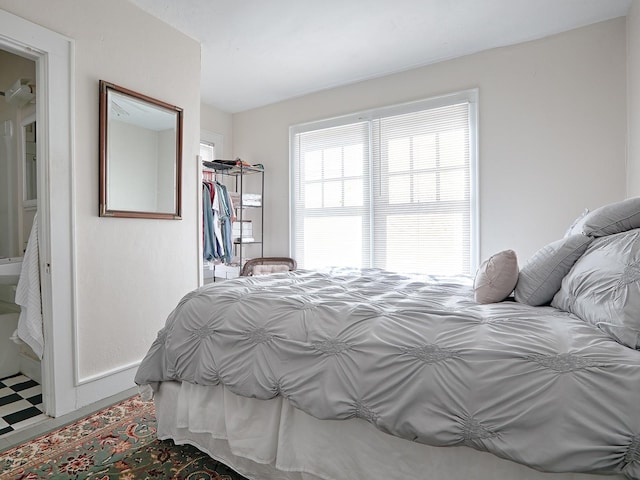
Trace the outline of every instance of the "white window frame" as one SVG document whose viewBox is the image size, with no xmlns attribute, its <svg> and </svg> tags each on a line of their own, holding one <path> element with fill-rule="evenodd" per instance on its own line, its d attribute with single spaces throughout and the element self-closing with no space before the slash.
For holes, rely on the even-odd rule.
<svg viewBox="0 0 640 480">
<path fill-rule="evenodd" d="M 480 241 L 479 234 L 479 199 L 478 176 L 478 89 L 470 89 L 462 91 L 418 101 L 377 108 L 337 117 L 295 125 L 289 127 L 289 164 L 290 168 L 289 187 L 289 255 L 294 255 L 296 225 L 295 206 L 295 181 L 297 174 L 295 160 L 296 134 L 372 120 L 379 118 L 414 112 L 462 103 L 469 103 L 469 144 L 470 204 L 470 272 L 475 271 L 479 264 Z"/>
</svg>

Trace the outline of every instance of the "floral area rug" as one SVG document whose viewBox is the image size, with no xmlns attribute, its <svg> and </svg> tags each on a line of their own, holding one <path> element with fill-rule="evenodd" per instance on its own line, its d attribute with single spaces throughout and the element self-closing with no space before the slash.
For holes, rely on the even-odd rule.
<svg viewBox="0 0 640 480">
<path fill-rule="evenodd" d="M 73 479 L 109 480 L 114 479 L 128 480 L 143 479 L 208 480 L 245 480 L 243 477 L 190 445 L 177 446 L 171 440 L 161 441 L 156 438 L 156 424 L 154 403 L 142 401 L 138 395 L 42 436 L 31 441 L 0 453 L 0 480 Z"/>
</svg>

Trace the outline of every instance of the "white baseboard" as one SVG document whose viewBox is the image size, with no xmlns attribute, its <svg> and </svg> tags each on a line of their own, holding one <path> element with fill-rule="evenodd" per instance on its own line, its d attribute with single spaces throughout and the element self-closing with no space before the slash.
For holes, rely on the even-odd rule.
<svg viewBox="0 0 640 480">
<path fill-rule="evenodd" d="M 121 393 L 136 386 L 133 380 L 137 371 L 138 363 L 128 368 L 113 373 L 107 376 L 103 376 L 94 380 L 86 381 L 76 387 L 76 409 L 77 409 L 104 399 Z"/>
</svg>

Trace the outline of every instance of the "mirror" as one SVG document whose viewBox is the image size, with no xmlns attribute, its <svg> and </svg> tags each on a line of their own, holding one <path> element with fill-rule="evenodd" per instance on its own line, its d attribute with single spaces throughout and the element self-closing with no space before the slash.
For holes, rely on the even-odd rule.
<svg viewBox="0 0 640 480">
<path fill-rule="evenodd" d="M 180 108 L 101 80 L 100 89 L 100 216 L 167 219 L 181 219 L 181 172 L 183 112 Z"/>
<path fill-rule="evenodd" d="M 37 160 L 36 153 L 37 149 L 36 138 L 36 128 L 35 113 L 22 121 L 22 129 L 23 167 L 23 205 L 25 208 L 37 206 Z"/>
</svg>

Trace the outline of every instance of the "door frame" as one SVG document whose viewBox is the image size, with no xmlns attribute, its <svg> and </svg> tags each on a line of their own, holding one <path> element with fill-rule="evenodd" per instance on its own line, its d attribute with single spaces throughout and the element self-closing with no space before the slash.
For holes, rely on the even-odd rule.
<svg viewBox="0 0 640 480">
<path fill-rule="evenodd" d="M 75 294 L 74 191 L 73 129 L 74 91 L 72 72 L 74 53 L 74 43 L 71 39 L 0 9 L 0 48 L 36 62 L 36 87 L 37 156 L 43 161 L 38 162 L 38 234 L 43 323 L 45 345 L 42 363 L 42 389 L 45 414 L 56 417 L 74 410 L 77 404 L 74 376 Z"/>
</svg>

